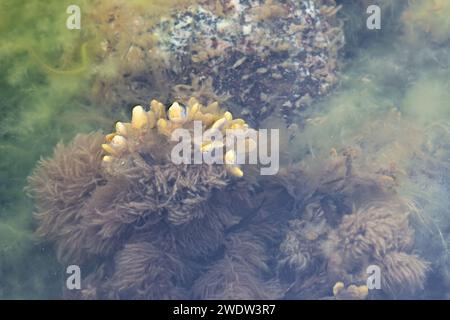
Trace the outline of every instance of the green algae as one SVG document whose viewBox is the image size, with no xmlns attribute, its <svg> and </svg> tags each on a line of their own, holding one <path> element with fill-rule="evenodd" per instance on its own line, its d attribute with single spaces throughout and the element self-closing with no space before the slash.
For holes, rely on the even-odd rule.
<svg viewBox="0 0 450 320">
<path fill-rule="evenodd" d="M 55 144 L 61 140 L 68 141 L 77 133 L 106 128 L 119 116 L 103 106 L 94 105 L 86 97 L 90 95 L 92 79 L 95 75 L 113 78 L 120 74 L 117 58 L 100 61 L 101 68 L 93 72 L 97 63 L 98 41 L 101 37 L 93 21 L 88 21 L 81 31 L 67 30 L 65 26 L 66 8 L 71 1 L 19 1 L 5 0 L 0 5 L 0 169 L 0 298 L 58 298 L 61 294 L 63 267 L 56 263 L 52 249 L 37 241 L 34 235 L 33 205 L 27 198 L 23 190 L 27 177 L 40 157 L 50 154 Z M 347 33 L 352 58 L 343 71 L 341 85 L 328 97 L 311 108 L 304 129 L 293 141 L 292 155 L 297 160 L 327 156 L 331 149 L 341 149 L 357 144 L 373 165 L 382 165 L 395 160 L 407 174 L 415 173 L 415 177 L 403 179 L 399 192 L 416 199 L 417 204 L 423 209 L 432 230 L 441 230 L 450 223 L 444 216 L 450 205 L 448 198 L 448 176 L 443 183 L 435 179 L 433 175 L 445 175 L 443 167 L 448 166 L 449 145 L 441 140 L 449 141 L 450 133 L 450 79 L 448 46 L 436 47 L 428 42 L 424 46 L 426 34 L 432 32 L 434 42 L 444 43 L 449 38 L 448 15 L 439 15 L 435 22 L 424 2 L 420 1 L 411 7 L 411 16 L 403 15 L 402 21 L 382 32 L 372 33 L 364 29 L 363 19 L 355 18 Z M 447 263 L 441 247 L 447 247 L 448 234 L 443 234 L 433 253 L 443 265 Z M 394 7 L 387 1 L 383 1 L 392 15 L 387 24 L 399 17 L 400 5 Z M 184 1 L 172 1 L 162 6 L 163 1 L 152 2 L 153 8 L 161 8 L 161 12 Z M 366 130 L 373 124 L 379 129 L 388 126 L 394 129 L 389 141 L 381 130 Z M 411 156 L 422 153 L 434 155 L 435 161 L 431 166 L 428 160 Z M 343 13 L 351 18 L 359 9 L 345 7 Z M 402 114 L 402 123 L 389 117 L 392 110 Z M 373 151 L 384 151 L 385 157 L 373 161 Z M 414 135 L 408 136 L 410 128 L 423 133 L 423 140 Z M 395 141 L 406 141 L 404 148 L 390 148 Z M 81 1 L 80 6 L 89 9 L 88 1 Z M 406 34 L 402 34 L 400 23 L 405 24 Z M 135 1 L 137 5 L 144 6 L 145 1 Z M 362 37 L 365 46 L 359 49 Z"/>
<path fill-rule="evenodd" d="M 448 298 L 447 290 L 450 286 L 450 238 L 448 232 L 450 222 L 448 218 L 450 183 L 450 73 L 449 46 L 439 42 L 426 40 L 423 34 L 412 38 L 408 33 L 398 32 L 380 37 L 377 33 L 365 40 L 364 48 L 352 48 L 352 62 L 348 63 L 343 73 L 341 84 L 328 98 L 316 104 L 307 120 L 305 129 L 299 133 L 291 148 L 297 150 L 294 154 L 297 160 L 302 160 L 308 170 L 324 170 L 314 166 L 315 159 L 329 157 L 330 150 L 344 150 L 350 147 L 358 150 L 357 158 L 368 168 L 385 172 L 395 167 L 396 192 L 410 199 L 412 205 L 418 208 L 420 213 L 415 219 L 417 226 L 417 250 L 433 263 L 433 271 L 430 282 L 425 289 L 417 298 Z M 447 32 L 445 23 L 439 31 Z"/>
<path fill-rule="evenodd" d="M 74 75 L 79 74 L 84 72 L 88 69 L 89 65 L 89 59 L 87 51 L 87 41 L 81 45 L 80 52 L 81 62 L 80 66 L 67 70 L 63 70 L 57 69 L 51 66 L 47 63 L 42 60 L 31 48 L 29 51 L 29 53 L 37 63 L 43 67 L 47 71 L 52 74 L 65 75 Z"/>
<path fill-rule="evenodd" d="M 98 20 L 88 18 L 90 14 L 103 6 L 109 6 L 108 1 L 76 1 L 81 10 L 81 30 L 67 30 L 66 25 L 66 8 L 74 2 L 66 0 L 41 1 L 37 0 L 5 0 L 0 3 L 0 97 L 0 298 L 56 298 L 61 296 L 63 267 L 56 264 L 53 249 L 39 242 L 34 235 L 33 205 L 28 199 L 24 191 L 26 179 L 40 157 L 49 155 L 58 141 L 69 141 L 76 133 L 109 128 L 124 110 L 119 109 L 115 115 L 112 106 L 96 105 L 88 98 L 91 94 L 92 77 L 97 74 L 118 77 L 117 59 L 106 63 L 98 59 L 102 35 L 97 29 Z M 151 12 L 157 21 L 162 13 L 189 2 L 177 0 L 159 1 L 138 1 L 116 1 L 117 4 L 125 4 L 131 8 L 145 8 Z"/>
<path fill-rule="evenodd" d="M 80 120 L 86 109 L 82 95 L 88 88 L 85 74 L 81 72 L 71 74 L 52 71 L 59 70 L 58 63 L 62 66 L 64 55 L 75 56 L 81 50 L 81 66 L 87 68 L 87 50 L 76 45 L 84 40 L 86 35 L 69 31 L 64 27 L 66 16 L 65 10 L 67 1 L 2 1 L 0 8 L 1 15 L 0 78 L 0 216 L 0 298 L 45 298 L 58 297 L 61 288 L 55 278 L 62 273 L 50 249 L 37 242 L 34 236 L 33 206 L 27 198 L 23 190 L 26 183 L 26 178 L 40 157 L 50 153 L 55 143 L 62 139 L 69 139 L 77 132 L 91 130 L 95 124 Z M 51 70 L 38 61 L 53 61 Z M 70 70 L 76 70 L 72 65 Z M 96 113 L 92 107 L 91 112 Z"/>
</svg>

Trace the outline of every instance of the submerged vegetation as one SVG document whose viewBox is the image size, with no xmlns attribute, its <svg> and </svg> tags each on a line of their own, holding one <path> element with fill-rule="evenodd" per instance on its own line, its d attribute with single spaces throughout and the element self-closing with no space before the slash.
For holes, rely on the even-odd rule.
<svg viewBox="0 0 450 320">
<path fill-rule="evenodd" d="M 444 43 L 450 39 L 450 2 L 443 0 L 417 0 L 411 2 L 410 6 L 405 10 L 402 16 L 402 20 L 406 31 L 406 36 L 412 40 L 416 38 L 426 41 L 430 40 L 436 43 Z"/>
<path fill-rule="evenodd" d="M 0 3 L 1 18 L 0 27 L 1 44 L 0 49 L 0 195 L 0 297 L 9 298 L 30 297 L 59 297 L 60 288 L 52 279 L 60 277 L 63 271 L 54 261 L 52 250 L 39 244 L 33 235 L 34 223 L 32 213 L 32 205 L 23 192 L 26 178 L 41 155 L 49 154 L 58 141 L 70 139 L 78 132 L 86 132 L 96 129 L 107 128 L 115 117 L 111 107 L 90 98 L 98 63 L 97 52 L 101 51 L 101 41 L 96 30 L 96 22 L 87 18 L 87 12 L 110 1 L 95 2 L 83 1 L 76 2 L 86 14 L 82 16 L 82 29 L 78 32 L 65 28 L 67 16 L 66 9 L 71 1 L 13 1 L 5 0 Z M 165 1 L 151 0 L 154 17 L 186 1 Z M 116 73 L 113 61 L 108 69 L 105 63 L 101 70 L 110 74 Z M 145 1 L 126 1 L 132 7 Z M 34 270 L 29 270 L 31 264 Z"/>
<path fill-rule="evenodd" d="M 0 5 L 0 115 L 0 298 L 8 298 L 120 298 L 271 298 L 307 299 L 447 298 L 450 285 L 449 233 L 450 151 L 450 44 L 449 5 L 445 0 L 377 1 L 273 1 L 103 0 L 78 2 L 82 9 L 82 30 L 76 31 L 65 29 L 67 1 L 4 1 Z M 174 165 L 167 159 L 171 147 L 166 135 L 175 127 L 189 125 L 193 109 L 200 109 L 199 118 L 209 127 L 222 117 L 242 127 L 244 120 L 235 120 L 211 102 L 215 101 L 254 125 L 278 126 L 287 133 L 280 145 L 285 163 L 276 176 L 260 176 L 251 168 Z M 65 265 L 78 263 L 84 271 L 82 291 L 63 290 Z M 382 8 L 382 30 L 365 29 L 366 6 L 374 2 Z M 382 290 L 368 290 L 365 279 L 368 264 L 382 267 Z M 272 35 L 279 29 L 286 43 L 267 43 L 252 38 L 247 32 L 250 27 Z M 296 9 L 325 22 L 320 27 L 311 21 L 293 30 Z M 126 119 L 131 111 L 131 121 L 118 123 L 114 134 L 103 135 L 117 119 Z M 236 35 L 226 25 L 247 21 Z M 151 111 L 131 108 L 137 104 L 148 105 L 152 97 Z M 304 80 L 306 71 L 317 74 L 316 82 Z M 298 51 L 299 42 L 311 53 L 309 58 Z M 246 3 L 242 11 L 226 6 Z M 291 64 L 297 61 L 310 63 L 309 68 Z M 163 103 L 179 101 L 168 109 Z M 192 96 L 209 106 L 202 108 Z M 197 22 L 190 28 L 189 16 Z M 26 197 L 24 187 L 35 200 Z M 213 19 L 216 29 L 207 26 Z M 306 2 L 317 5 L 313 10 Z"/>
<path fill-rule="evenodd" d="M 175 165 L 170 159 L 173 142 L 168 141 L 171 131 L 181 127 L 191 129 L 194 121 L 201 121 L 206 128 L 240 128 L 245 126 L 241 119 L 233 119 L 229 112 L 222 113 L 215 103 L 205 108 L 192 98 L 184 113 L 176 102 L 165 112 L 165 107 L 155 100 L 151 102 L 151 109 L 148 113 L 140 106 L 134 107 L 131 123 L 116 123 L 116 132 L 103 138 L 102 134 L 78 135 L 69 146 L 58 145 L 52 158 L 41 161 L 29 179 L 28 190 L 36 201 L 39 236 L 55 243 L 59 260 L 62 264 L 78 264 L 85 270 L 93 270 L 83 280 L 82 291 L 65 293 L 72 298 L 172 299 L 177 298 L 225 299 L 326 298 L 332 296 L 338 282 L 350 285 L 348 294 L 358 288 L 356 298 L 366 298 L 369 293 L 365 284 L 366 267 L 377 263 L 384 271 L 383 289 L 370 297 L 406 297 L 423 288 L 429 264 L 413 252 L 414 236 L 409 224 L 410 216 L 417 213 L 413 205 L 392 190 L 391 178 L 382 172 L 359 171 L 353 150 L 345 150 L 321 161 L 321 171 L 315 172 L 296 163 L 276 176 L 257 176 L 250 169 L 244 175 L 239 167 L 226 162 L 222 165 Z M 334 294 L 338 298 L 346 297 L 342 290 Z"/>
<path fill-rule="evenodd" d="M 191 99 L 184 113 L 177 102 L 168 109 L 167 116 L 165 106 L 153 99 L 151 109 L 148 113 L 140 106 L 134 108 L 130 123 L 117 122 L 115 133 L 104 137 L 98 133 L 77 136 L 70 146 L 58 146 L 52 159 L 41 161 L 30 180 L 29 190 L 36 200 L 38 210 L 37 217 L 40 222 L 38 234 L 56 243 L 59 260 L 63 263 L 76 264 L 86 268 L 94 261 L 99 261 L 83 282 L 83 290 L 79 293 L 81 298 L 173 298 L 188 297 L 186 285 L 192 283 L 201 271 L 202 265 L 217 254 L 225 243 L 226 231 L 253 212 L 243 211 L 228 202 L 230 198 L 246 203 L 251 201 L 250 185 L 234 184 L 232 177 L 242 177 L 243 173 L 238 166 L 226 162 L 222 165 L 176 165 L 169 160 L 174 143 L 170 141 L 170 133 L 179 127 L 193 130 L 194 121 L 200 121 L 204 127 L 221 130 L 244 128 L 245 124 L 242 119 L 233 119 L 229 112 L 221 112 L 216 102 L 204 108 L 195 99 Z M 262 241 L 255 235 L 251 234 L 257 247 Z M 258 267 L 261 257 L 255 253 L 255 258 Z M 246 297 L 251 298 L 255 292 L 251 290 Z M 208 145 L 201 145 L 199 149 L 205 149 Z"/>
</svg>

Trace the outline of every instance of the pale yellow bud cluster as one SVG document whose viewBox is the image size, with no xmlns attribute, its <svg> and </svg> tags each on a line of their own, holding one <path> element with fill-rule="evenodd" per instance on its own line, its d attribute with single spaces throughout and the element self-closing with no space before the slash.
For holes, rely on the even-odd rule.
<svg viewBox="0 0 450 320">
<path fill-rule="evenodd" d="M 338 282 L 334 285 L 333 290 L 333 294 L 337 299 L 350 300 L 350 299 L 355 300 L 361 300 L 365 299 L 368 295 L 369 291 L 367 285 L 365 285 L 357 286 L 353 284 L 346 287 L 345 286 L 343 282 Z"/>
<path fill-rule="evenodd" d="M 135 141 L 140 138 L 142 139 L 150 132 L 170 138 L 173 131 L 178 128 L 183 128 L 195 121 L 200 121 L 204 130 L 218 131 L 226 137 L 227 132 L 244 132 L 250 129 L 243 119 L 233 119 L 232 114 L 228 111 L 222 113 L 217 102 L 212 103 L 207 106 L 201 105 L 195 98 L 191 98 L 188 102 L 186 106 L 181 106 L 178 102 L 174 102 L 168 109 L 161 103 L 153 99 L 150 104 L 150 110 L 146 111 L 143 106 L 135 106 L 132 110 L 131 122 L 117 122 L 115 128 L 115 132 L 107 135 L 106 140 L 102 147 L 106 155 L 102 158 L 105 163 L 111 162 L 117 157 L 130 150 L 129 145 L 129 139 Z M 239 177 L 243 177 L 243 171 L 236 162 L 237 156 L 235 150 L 228 150 L 224 156 L 224 162 L 228 172 L 234 176 Z M 225 147 L 223 142 L 213 141 L 201 141 L 200 152 L 208 152 L 214 149 Z M 246 143 L 247 150 L 253 150 L 256 146 L 256 141 L 247 138 Z"/>
</svg>

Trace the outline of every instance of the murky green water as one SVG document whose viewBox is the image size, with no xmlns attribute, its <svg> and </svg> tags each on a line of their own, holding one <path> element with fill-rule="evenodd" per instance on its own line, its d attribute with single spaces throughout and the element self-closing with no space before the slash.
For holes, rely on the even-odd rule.
<svg viewBox="0 0 450 320">
<path fill-rule="evenodd" d="M 161 71 L 161 62 L 150 46 L 157 43 L 149 30 L 160 23 L 160 16 L 183 12 L 190 1 L 136 1 L 132 2 L 118 1 L 76 1 L 81 10 L 81 30 L 69 30 L 66 26 L 68 15 L 65 10 L 74 1 L 18 1 L 2 0 L 0 6 L 0 282 L 0 299 L 36 299 L 61 298 L 67 275 L 66 266 L 57 261 L 53 242 L 37 238 L 34 233 L 38 223 L 33 217 L 35 204 L 24 191 L 29 176 L 40 158 L 51 156 L 54 146 L 60 141 L 68 142 L 77 134 L 98 130 L 111 131 L 116 120 L 128 120 L 132 106 L 152 98 L 168 103 L 173 96 L 165 82 L 167 75 Z M 432 263 L 423 288 L 405 296 L 409 298 L 448 298 L 450 283 L 447 255 L 450 225 L 449 212 L 450 148 L 450 42 L 450 6 L 446 1 L 422 0 L 408 6 L 407 1 L 374 1 L 381 6 L 381 30 L 366 30 L 364 21 L 368 16 L 363 5 L 343 0 L 338 2 L 342 7 L 336 16 L 344 22 L 346 44 L 339 52 L 339 70 L 336 83 L 328 93 L 318 97 L 306 108 L 289 116 L 288 123 L 275 111 L 267 116 L 251 110 L 240 115 L 257 127 L 259 116 L 263 125 L 283 129 L 287 126 L 296 132 L 291 140 L 280 146 L 291 164 L 299 161 L 309 176 L 323 176 L 325 168 L 315 166 L 335 151 L 339 153 L 348 148 L 357 149 L 359 171 L 383 173 L 387 184 L 394 178 L 392 193 L 409 199 L 420 212 L 412 224 L 415 229 L 415 244 L 411 251 Z M 244 109 L 240 102 L 231 99 L 233 111 Z M 282 103 L 276 99 L 268 103 L 276 111 Z M 310 297 L 318 298 L 333 295 L 331 286 L 329 294 Z M 135 54 L 134 47 L 143 49 Z M 192 85 L 194 92 L 202 91 Z M 204 59 L 212 59 L 212 52 Z M 147 82 L 149 76 L 156 80 Z"/>
</svg>

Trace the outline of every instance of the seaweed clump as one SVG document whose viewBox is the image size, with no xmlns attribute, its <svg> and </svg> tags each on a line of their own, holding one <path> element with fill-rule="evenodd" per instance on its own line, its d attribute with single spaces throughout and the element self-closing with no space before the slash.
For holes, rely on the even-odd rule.
<svg viewBox="0 0 450 320">
<path fill-rule="evenodd" d="M 175 102 L 168 110 L 161 102 L 152 100 L 150 112 L 139 106 L 134 108 L 130 123 L 117 122 L 115 132 L 104 137 L 100 132 L 77 136 L 68 146 L 58 145 L 52 158 L 42 160 L 29 178 L 28 191 L 37 202 L 38 235 L 56 245 L 59 261 L 64 264 L 78 264 L 83 270 L 82 290 L 74 292 L 66 290 L 67 297 L 88 299 L 109 298 L 135 299 L 206 298 L 230 298 L 236 295 L 248 299 L 261 297 L 261 288 L 266 286 L 277 287 L 271 281 L 269 262 L 271 254 L 266 245 L 281 235 L 275 236 L 282 229 L 277 227 L 284 219 L 269 225 L 266 221 L 275 221 L 267 211 L 258 211 L 258 204 L 272 191 L 283 187 L 276 183 L 271 190 L 256 186 L 251 177 L 251 167 L 244 176 L 244 169 L 228 161 L 230 156 L 226 152 L 224 164 L 175 164 L 170 161 L 170 152 L 175 142 L 171 141 L 169 133 L 178 128 L 192 129 L 196 119 L 206 129 L 249 129 L 242 119 L 233 119 L 231 113 L 221 111 L 216 103 L 204 107 L 192 98 L 186 107 Z M 223 281 L 214 288 L 208 279 L 220 274 Z M 214 142 L 207 141 L 198 147 L 209 149 Z M 285 206 L 292 206 L 292 201 L 286 201 Z M 236 269 L 229 269 L 230 262 Z"/>
<path fill-rule="evenodd" d="M 230 298 L 261 299 L 271 298 L 320 299 L 406 298 L 419 291 L 427 280 L 429 265 L 417 252 L 411 220 L 419 214 L 412 202 L 398 194 L 396 189 L 405 173 L 396 163 L 421 154 L 405 138 L 400 145 L 392 143 L 392 136 L 404 135 L 404 125 L 398 112 L 389 113 L 380 131 L 376 123 L 366 126 L 355 139 L 343 139 L 353 148 L 331 149 L 327 158 L 311 147 L 310 156 L 304 156 L 298 165 L 281 169 L 277 176 L 255 176 L 251 167 L 242 167 L 231 161 L 236 155 L 225 152 L 224 163 L 220 165 L 173 163 L 170 156 L 176 142 L 169 139 L 177 129 L 195 130 L 194 122 L 198 121 L 205 131 L 251 130 L 245 122 L 220 109 L 216 102 L 205 107 L 194 98 L 185 103 L 173 103 L 170 108 L 155 100 L 151 101 L 149 112 L 140 106 L 133 108 L 131 122 L 117 122 L 113 133 L 104 136 L 99 133 L 77 136 L 69 146 L 58 145 L 52 159 L 42 160 L 29 180 L 29 191 L 37 202 L 38 234 L 56 245 L 60 263 L 81 265 L 84 275 L 81 292 L 66 291 L 67 297 L 82 298 L 166 299 L 177 298 L 226 299 Z M 380 266 L 382 279 L 381 290 L 368 290 L 366 268 L 371 265 Z M 192 146 L 201 150 L 221 150 L 225 147 L 212 140 L 200 141 L 193 139 Z M 365 136 L 372 136 L 377 133 L 375 143 L 367 144 Z M 409 129 L 409 137 L 422 136 Z M 254 145 L 255 141 L 248 140 L 248 146 Z"/>
<path fill-rule="evenodd" d="M 88 135 L 77 135 L 69 146 L 65 146 L 61 143 L 56 146 L 52 159 L 42 159 L 34 174 L 29 179 L 28 190 L 32 190 L 34 198 L 38 199 L 36 217 L 39 223 L 36 235 L 48 237 L 49 240 L 58 242 L 57 254 L 60 260 L 67 260 L 76 255 L 81 256 L 81 252 L 76 254 L 74 248 L 74 242 L 80 241 L 80 229 L 75 226 L 81 222 L 83 205 L 79 198 L 90 197 L 96 189 L 105 183 L 104 177 L 100 174 L 102 151 L 99 147 L 104 138 L 101 133 L 93 133 Z"/>
<path fill-rule="evenodd" d="M 330 272 L 338 278 L 347 282 L 365 283 L 367 276 L 366 270 L 371 265 L 378 265 L 381 272 L 381 290 L 393 298 L 406 294 L 412 294 L 423 288 L 429 265 L 418 256 L 411 253 L 413 244 L 413 231 L 408 222 L 408 212 L 403 208 L 384 203 L 370 205 L 344 217 L 339 227 L 330 234 L 327 246 L 327 251 L 330 256 L 328 267 Z"/>
<path fill-rule="evenodd" d="M 85 275 L 80 292 L 66 291 L 67 297 L 89 299 L 237 299 L 358 299 L 386 297 L 408 297 L 422 287 L 426 279 L 429 264 L 414 252 L 414 232 L 410 224 L 411 217 L 417 213 L 416 208 L 395 192 L 396 172 L 366 171 L 357 163 L 355 150 L 348 148 L 339 154 L 334 149 L 331 158 L 281 169 L 276 176 L 255 176 L 251 166 L 242 167 L 226 160 L 221 164 L 175 164 L 169 158 L 175 142 L 170 139 L 171 133 L 180 128 L 194 130 L 195 119 L 207 130 L 250 130 L 245 122 L 219 109 L 217 102 L 205 107 L 194 98 L 185 106 L 175 102 L 169 109 L 154 99 L 149 112 L 140 106 L 134 107 L 131 122 L 117 122 L 115 132 L 104 137 L 101 133 L 78 135 L 69 146 L 57 145 L 53 158 L 42 160 L 29 180 L 28 190 L 37 202 L 38 235 L 56 245 L 60 263 L 81 265 Z M 374 292 L 366 286 L 366 268 L 371 265 L 379 265 L 382 275 L 382 288 Z M 201 150 L 220 149 L 225 146 L 209 140 L 199 143 L 194 139 L 192 144 Z"/>
<path fill-rule="evenodd" d="M 361 172 L 356 162 L 356 154 L 350 150 L 346 150 L 340 155 L 333 153 L 331 159 L 320 165 L 321 172 L 309 179 L 312 188 L 298 209 L 293 212 L 294 218 L 290 220 L 286 235 L 280 247 L 279 256 L 277 265 L 280 281 L 286 289 L 285 297 L 307 299 L 313 298 L 358 299 L 390 297 L 395 298 L 409 297 L 424 287 L 430 265 L 414 251 L 414 230 L 410 224 L 411 219 L 419 213 L 414 205 L 396 193 L 391 183 L 386 183 L 384 172 Z M 381 290 L 371 290 L 367 287 L 368 267 L 374 265 L 379 266 L 381 274 Z"/>
</svg>

